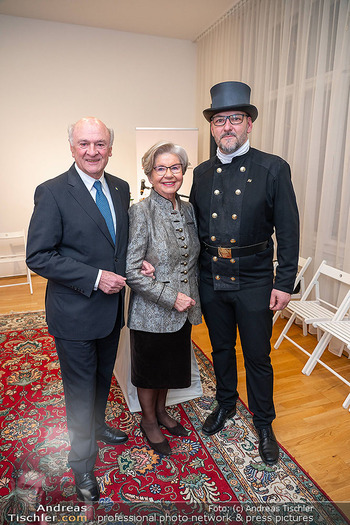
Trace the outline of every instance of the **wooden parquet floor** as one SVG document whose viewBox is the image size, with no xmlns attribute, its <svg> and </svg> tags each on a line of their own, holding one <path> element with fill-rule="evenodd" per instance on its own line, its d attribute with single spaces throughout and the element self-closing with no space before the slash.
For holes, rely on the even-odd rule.
<svg viewBox="0 0 350 525">
<path fill-rule="evenodd" d="M 333 501 L 337 503 L 350 518 L 350 412 L 342 408 L 342 404 L 349 393 L 347 386 L 325 369 L 318 365 L 309 377 L 302 374 L 301 371 L 308 357 L 285 339 L 278 350 L 273 349 L 271 354 L 275 375 L 275 392 L 274 397 L 277 417 L 274 423 L 274 429 L 279 442 L 312 477 Z M 28 286 L 0 288 L 0 313 L 6 313 L 39 310 L 44 309 L 45 280 L 37 276 L 33 276 L 34 295 L 30 294 Z M 324 360 L 350 381 L 350 361 L 347 356 L 337 357 L 327 350 L 324 355 Z M 211 347 L 205 323 L 193 328 L 192 336 L 195 343 L 211 358 Z M 316 344 L 316 338 L 311 335 L 304 337 L 299 326 L 293 325 L 290 332 L 291 336 L 311 352 Z M 247 404 L 244 367 L 241 349 L 238 344 L 237 356 L 239 375 L 239 391 L 242 401 Z M 286 321 L 280 317 L 274 327 L 272 345 L 277 339 Z M 16 278 L 2 278 L 0 284 L 16 282 Z"/>
</svg>

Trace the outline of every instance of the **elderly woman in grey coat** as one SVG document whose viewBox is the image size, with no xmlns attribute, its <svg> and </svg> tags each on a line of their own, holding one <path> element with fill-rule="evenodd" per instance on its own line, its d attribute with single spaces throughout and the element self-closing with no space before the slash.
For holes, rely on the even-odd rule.
<svg viewBox="0 0 350 525">
<path fill-rule="evenodd" d="M 176 144 L 163 142 L 154 145 L 145 154 L 142 160 L 143 168 L 152 186 L 151 195 L 129 209 L 130 224 L 126 274 L 127 282 L 131 289 L 128 323 L 130 330 L 131 352 L 131 382 L 136 386 L 142 413 L 140 428 L 150 446 L 159 454 L 170 455 L 171 449 L 160 428 L 164 427 L 174 436 L 187 436 L 187 430 L 167 413 L 165 406 L 168 389 L 189 387 L 191 382 L 191 325 L 201 323 L 201 314 L 197 281 L 198 277 L 197 262 L 200 249 L 194 212 L 191 204 L 180 199 L 177 193 L 181 186 L 188 164 L 188 158 L 184 149 Z M 152 264 L 155 269 L 153 278 L 141 274 L 143 259 Z"/>
</svg>

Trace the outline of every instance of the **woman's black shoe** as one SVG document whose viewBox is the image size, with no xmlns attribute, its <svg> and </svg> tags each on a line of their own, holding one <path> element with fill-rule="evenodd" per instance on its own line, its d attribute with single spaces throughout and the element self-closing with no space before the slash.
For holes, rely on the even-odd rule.
<svg viewBox="0 0 350 525">
<path fill-rule="evenodd" d="M 154 442 L 150 441 L 144 429 L 140 423 L 140 429 L 147 442 L 153 450 L 159 454 L 168 456 L 171 455 L 171 448 L 167 439 L 162 440 L 164 441 L 154 443 Z"/>
<path fill-rule="evenodd" d="M 163 426 L 169 433 L 175 436 L 179 436 L 186 437 L 189 435 L 188 431 L 178 422 L 175 423 L 177 424 L 173 427 L 169 427 L 158 421 L 159 425 Z"/>
</svg>

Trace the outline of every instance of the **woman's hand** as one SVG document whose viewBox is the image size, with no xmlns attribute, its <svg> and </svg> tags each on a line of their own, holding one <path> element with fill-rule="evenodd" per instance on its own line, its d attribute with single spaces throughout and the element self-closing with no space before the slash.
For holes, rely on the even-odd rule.
<svg viewBox="0 0 350 525">
<path fill-rule="evenodd" d="M 188 310 L 197 303 L 190 297 L 180 292 L 179 292 L 177 296 L 176 300 L 174 304 L 174 308 L 179 312 L 183 312 Z"/>
<path fill-rule="evenodd" d="M 141 274 L 148 277 L 153 277 L 151 278 L 155 279 L 155 274 L 154 276 L 155 269 L 153 265 L 147 261 L 145 260 L 143 260 L 141 271 Z"/>
</svg>

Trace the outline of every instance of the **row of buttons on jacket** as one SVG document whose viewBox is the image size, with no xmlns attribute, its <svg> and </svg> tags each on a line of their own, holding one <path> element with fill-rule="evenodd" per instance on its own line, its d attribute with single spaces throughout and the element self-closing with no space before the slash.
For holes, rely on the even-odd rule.
<svg viewBox="0 0 350 525">
<path fill-rule="evenodd" d="M 183 228 L 177 228 L 176 231 L 180 233 L 182 233 L 183 232 Z M 180 272 L 186 275 L 187 275 L 188 272 L 187 269 L 184 269 L 184 270 Z M 182 235 L 177 239 L 184 241 L 185 239 L 186 238 Z M 190 255 L 187 253 L 182 254 L 182 256 L 186 258 Z M 185 244 L 180 248 L 186 249 L 188 248 L 187 244 Z M 182 280 L 181 281 L 181 282 L 188 283 L 188 279 L 186 278 Z M 180 263 L 183 264 L 181 265 L 187 266 L 187 261 L 184 261 Z"/>
<path fill-rule="evenodd" d="M 234 191 L 237 196 L 241 195 L 242 191 L 238 188 Z M 219 189 L 215 189 L 213 194 L 217 196 L 221 194 Z M 238 219 L 238 215 L 236 214 L 232 214 L 231 216 L 232 220 L 236 220 Z M 218 213 L 214 212 L 213 214 L 212 212 L 212 218 L 215 219 L 218 217 Z M 243 174 L 246 170 L 246 169 L 243 165 L 242 167 L 241 165 L 240 170 Z M 217 239 L 216 236 L 211 236 L 211 239 L 214 243 Z M 223 171 L 220 167 L 216 169 L 217 173 L 221 173 Z M 216 274 L 215 279 L 220 281 L 221 277 L 221 276 Z M 217 256 L 213 256 L 212 259 L 215 262 L 217 262 L 218 258 Z M 233 264 L 237 263 L 235 259 L 231 258 L 230 261 Z M 233 244 L 237 243 L 236 242 L 236 239 L 232 239 L 229 241 Z M 234 281 L 237 279 L 233 276 L 231 276 L 229 280 Z M 251 181 L 249 178 L 249 182 Z"/>
<path fill-rule="evenodd" d="M 246 167 L 245 166 L 241 166 L 240 168 L 240 172 L 244 173 L 246 171 Z M 222 171 L 223 171 L 221 167 L 219 167 L 216 169 L 217 173 L 222 173 Z"/>
</svg>

